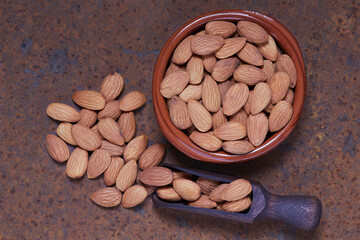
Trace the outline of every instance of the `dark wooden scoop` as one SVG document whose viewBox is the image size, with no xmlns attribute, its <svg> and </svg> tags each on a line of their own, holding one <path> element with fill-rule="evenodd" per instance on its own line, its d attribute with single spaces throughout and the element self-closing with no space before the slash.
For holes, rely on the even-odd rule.
<svg viewBox="0 0 360 240">
<path fill-rule="evenodd" d="M 212 209 L 201 208 L 189 206 L 182 202 L 177 203 L 167 202 L 162 200 L 154 193 L 152 196 L 153 201 L 157 206 L 210 216 L 223 218 L 240 222 L 250 223 L 263 218 L 268 218 L 277 219 L 300 229 L 309 230 L 315 229 L 319 224 L 322 211 L 322 205 L 319 199 L 315 197 L 299 195 L 297 196 L 281 196 L 270 193 L 258 182 L 250 181 L 252 185 L 252 203 L 250 209 L 245 213 L 235 213 Z M 195 169 L 185 168 L 170 164 L 163 163 L 162 166 L 167 167 L 171 169 L 189 173 L 195 176 L 199 176 L 227 183 L 237 179 L 236 177 Z"/>
</svg>

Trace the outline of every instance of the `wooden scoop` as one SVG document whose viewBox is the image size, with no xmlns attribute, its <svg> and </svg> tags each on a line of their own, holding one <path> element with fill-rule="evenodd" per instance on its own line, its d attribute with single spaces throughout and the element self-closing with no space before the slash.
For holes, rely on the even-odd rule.
<svg viewBox="0 0 360 240">
<path fill-rule="evenodd" d="M 252 203 L 250 209 L 245 213 L 236 213 L 223 211 L 219 210 L 194 207 L 187 205 L 182 202 L 175 203 L 163 201 L 154 193 L 152 196 L 153 201 L 158 207 L 169 208 L 194 213 L 227 219 L 240 222 L 250 223 L 263 218 L 277 219 L 300 229 L 309 230 L 315 229 L 319 224 L 322 211 L 322 206 L 321 202 L 318 198 L 311 196 L 298 195 L 296 196 L 281 196 L 270 193 L 258 182 L 250 181 L 252 185 Z M 195 169 L 185 168 L 170 164 L 163 163 L 162 166 L 167 167 L 171 169 L 189 173 L 195 176 L 203 177 L 227 183 L 237 179 L 236 177 Z"/>
</svg>

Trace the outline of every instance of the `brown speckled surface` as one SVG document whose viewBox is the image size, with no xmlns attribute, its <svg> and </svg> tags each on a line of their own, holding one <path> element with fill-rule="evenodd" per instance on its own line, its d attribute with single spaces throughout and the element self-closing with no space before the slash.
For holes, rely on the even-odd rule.
<svg viewBox="0 0 360 240">
<path fill-rule="evenodd" d="M 0 239 L 222 239 L 357 239 L 360 234 L 360 181 L 359 177 L 360 161 L 360 42 L 359 1 L 209 1 L 120 1 L 116 4 L 99 0 L 95 1 L 51 1 L 1 1 L 0 8 Z M 137 111 L 138 132 L 150 135 L 151 143 L 165 141 L 156 123 L 151 98 L 151 85 L 152 71 L 159 51 L 169 36 L 186 21 L 201 14 L 214 10 L 231 8 L 255 10 L 275 17 L 291 30 L 297 38 L 304 55 L 308 79 L 307 97 L 302 117 L 293 133 L 278 149 L 266 156 L 248 163 L 222 166 L 198 163 L 187 159 L 169 145 L 166 161 L 212 170 L 216 170 L 242 177 L 250 177 L 261 182 L 270 191 L 279 194 L 308 194 L 317 196 L 323 202 L 323 216 L 319 227 L 314 231 L 309 232 L 298 230 L 279 222 L 263 220 L 251 225 L 238 223 L 155 208 L 149 198 L 140 206 L 129 210 L 118 207 L 109 210 L 93 205 L 89 199 L 90 194 L 103 185 L 102 178 L 91 181 L 85 178 L 75 181 L 65 177 L 65 165 L 52 161 L 44 148 L 45 134 L 54 132 L 58 124 L 46 116 L 45 109 L 50 102 L 72 103 L 71 94 L 78 90 L 89 89 L 99 90 L 102 79 L 111 71 L 118 70 L 126 80 L 125 92 L 137 89 L 143 91 L 148 99 L 146 106 Z"/>
</svg>

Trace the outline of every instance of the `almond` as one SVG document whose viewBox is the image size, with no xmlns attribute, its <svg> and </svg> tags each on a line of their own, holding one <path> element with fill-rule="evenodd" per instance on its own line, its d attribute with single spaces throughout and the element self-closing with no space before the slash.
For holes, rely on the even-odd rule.
<svg viewBox="0 0 360 240">
<path fill-rule="evenodd" d="M 225 81 L 233 75 L 234 69 L 238 66 L 240 62 L 238 58 L 236 57 L 231 57 L 229 58 L 223 59 L 218 61 L 213 68 L 211 74 L 214 79 L 219 82 L 223 82 Z"/>
<path fill-rule="evenodd" d="M 195 37 L 192 35 L 190 35 L 181 42 L 176 48 L 173 54 L 172 61 L 173 62 L 176 64 L 180 65 L 185 63 L 191 58 L 192 54 L 191 47 L 190 49 L 190 44 L 192 40 Z"/>
<path fill-rule="evenodd" d="M 208 209 L 215 208 L 217 206 L 216 202 L 213 201 L 209 199 L 209 196 L 205 195 L 201 195 L 201 197 L 197 200 L 193 202 L 189 202 L 188 205 L 193 207 L 206 208 L 210 208 Z"/>
<path fill-rule="evenodd" d="M 110 154 L 106 151 L 101 149 L 98 149 L 94 151 L 90 157 L 88 165 L 87 174 L 89 179 L 93 179 L 99 176 L 107 169 L 111 162 L 111 158 Z"/>
<path fill-rule="evenodd" d="M 269 103 L 272 96 L 272 92 L 271 89 L 268 84 L 267 84 L 263 82 L 259 82 L 255 87 L 249 99 L 250 110 L 251 110 L 252 115 L 255 115 L 261 112 Z"/>
<path fill-rule="evenodd" d="M 87 169 L 88 163 L 88 152 L 78 147 L 74 149 L 74 150 L 71 154 L 67 162 L 66 167 L 66 172 L 67 176 L 74 179 L 81 178 L 85 173 Z"/>
<path fill-rule="evenodd" d="M 166 149 L 165 146 L 165 144 L 154 144 L 145 150 L 142 154 L 139 159 L 139 165 L 140 169 L 144 170 L 148 168 L 157 166 L 161 162 L 164 157 Z"/>
<path fill-rule="evenodd" d="M 118 97 L 123 89 L 124 83 L 124 81 L 122 77 L 119 73 L 115 72 L 113 73 L 108 75 L 103 81 L 101 85 L 101 93 L 104 97 L 106 101 L 107 102 L 108 102 L 112 101 Z"/>
<path fill-rule="evenodd" d="M 182 70 L 182 71 L 186 71 L 186 66 L 182 65 L 178 65 L 172 62 L 171 62 L 168 68 L 167 69 L 166 74 L 165 72 L 165 77 L 170 74 L 177 71 Z"/>
<path fill-rule="evenodd" d="M 294 93 L 292 89 L 288 89 L 288 90 L 284 98 L 284 102 L 285 101 L 289 103 L 292 104 L 294 99 Z"/>
<path fill-rule="evenodd" d="M 205 132 L 209 130 L 212 126 L 212 117 L 211 115 L 202 104 L 197 101 L 193 100 L 189 100 L 187 106 L 191 121 L 200 132 Z"/>
<path fill-rule="evenodd" d="M 176 192 L 173 187 L 169 186 L 163 186 L 165 187 L 160 187 L 156 189 L 156 193 L 159 198 L 165 200 L 165 201 L 174 202 L 181 201 L 182 199 Z"/>
<path fill-rule="evenodd" d="M 251 205 L 251 200 L 249 197 L 245 197 L 247 198 L 240 199 L 236 201 L 229 202 L 225 202 L 222 206 L 222 208 L 224 211 L 235 212 L 241 212 L 247 210 Z"/>
<path fill-rule="evenodd" d="M 79 146 L 84 149 L 89 151 L 93 151 L 100 147 L 101 145 L 101 138 L 95 133 L 87 127 L 85 127 L 77 124 L 72 127 L 72 135 L 78 146 Z"/>
<path fill-rule="evenodd" d="M 273 76 L 271 82 L 270 81 L 271 95 L 271 103 L 274 104 L 278 103 L 280 101 L 284 98 L 286 94 L 290 84 L 290 80 L 288 76 L 285 72 L 276 72 Z"/>
<path fill-rule="evenodd" d="M 120 204 L 122 197 L 122 195 L 120 191 L 115 188 L 110 187 L 106 187 L 98 190 L 90 196 L 91 199 L 94 203 L 103 207 L 114 207 Z"/>
<path fill-rule="evenodd" d="M 83 90 L 75 93 L 72 96 L 73 101 L 78 105 L 82 107 L 86 108 L 90 110 L 102 110 L 105 106 L 106 101 L 104 97 L 98 92 L 90 90 Z"/>
<path fill-rule="evenodd" d="M 204 78 L 204 81 L 202 85 L 202 98 L 203 104 L 206 109 L 211 112 L 215 112 L 219 110 L 221 105 L 220 91 L 218 86 L 214 79 L 210 76 L 209 75 Z"/>
<path fill-rule="evenodd" d="M 176 96 L 174 96 L 169 100 L 168 105 L 169 115 L 172 122 L 178 129 L 182 129 L 183 130 L 189 128 L 192 124 L 188 110 L 186 103 L 183 100 Z"/>
<path fill-rule="evenodd" d="M 128 143 L 124 150 L 123 157 L 126 163 L 127 161 L 133 160 L 137 161 L 146 148 L 148 144 L 148 136 L 144 135 L 139 135 L 141 136 L 136 137 Z"/>
<path fill-rule="evenodd" d="M 295 65 L 292 59 L 286 54 L 281 54 L 283 55 L 279 56 L 275 64 L 275 66 L 276 70 L 280 72 L 284 72 L 288 74 L 290 81 L 290 88 L 294 88 L 296 86 L 297 80 L 297 74 Z"/>
<path fill-rule="evenodd" d="M 224 183 L 220 185 L 219 185 L 214 189 L 213 189 L 209 195 L 209 199 L 215 202 L 223 202 L 223 200 L 221 198 L 221 194 L 224 188 L 228 186 L 230 184 Z"/>
<path fill-rule="evenodd" d="M 115 144 L 109 142 L 105 140 L 102 140 L 102 143 L 100 149 L 105 150 L 113 157 L 114 156 L 122 156 L 124 151 L 125 146 L 119 146 Z"/>
<path fill-rule="evenodd" d="M 233 181 L 229 184 L 229 185 L 225 187 L 221 193 L 221 199 L 225 200 L 226 201 L 235 201 L 243 198 L 250 194 L 252 190 L 252 186 L 250 182 L 244 179 L 238 179 Z"/>
<path fill-rule="evenodd" d="M 225 95 L 225 94 L 230 87 L 234 84 L 235 84 L 235 82 L 232 78 L 232 80 L 229 80 L 219 83 L 218 84 L 220 91 L 221 100 L 223 101 L 223 99 Z"/>
<path fill-rule="evenodd" d="M 111 118 L 115 120 L 120 116 L 121 110 L 119 109 L 120 101 L 116 100 L 115 101 L 111 101 L 107 102 L 103 110 L 101 110 L 98 114 L 98 118 L 99 120 L 105 118 Z"/>
<path fill-rule="evenodd" d="M 191 133 L 189 137 L 195 144 L 204 149 L 208 151 L 216 151 L 220 149 L 222 144 L 222 141 L 210 133 L 202 133 L 195 131 Z"/>
<path fill-rule="evenodd" d="M 174 190 L 178 193 L 181 198 L 187 201 L 195 201 L 200 198 L 201 194 L 201 190 L 199 186 L 194 182 L 190 180 L 182 178 L 178 178 L 180 179 L 175 179 L 173 182 L 173 186 Z"/>
<path fill-rule="evenodd" d="M 171 170 L 167 168 L 163 167 L 151 167 L 144 170 L 144 171 L 139 174 L 139 180 L 143 183 L 150 186 L 154 186 L 158 187 L 167 185 L 173 182 L 173 175 Z"/>
<path fill-rule="evenodd" d="M 99 133 L 98 129 L 98 125 L 97 124 L 95 125 L 90 129 L 91 131 L 92 132 L 97 136 L 101 139 L 99 140 L 104 140 L 104 137 Z"/>
<path fill-rule="evenodd" d="M 202 95 L 202 85 L 190 85 L 190 84 L 179 94 L 179 98 L 187 102 L 191 99 L 196 100 L 200 100 Z"/>
<path fill-rule="evenodd" d="M 178 71 L 173 73 L 172 73 L 165 77 L 162 81 L 160 85 L 160 92 L 164 98 L 170 98 L 181 93 L 187 85 L 189 83 L 190 77 L 189 73 L 185 71 Z"/>
<path fill-rule="evenodd" d="M 266 42 L 258 44 L 258 47 L 263 57 L 271 61 L 276 61 L 277 57 L 277 46 L 274 40 L 271 36 L 269 36 L 269 40 Z"/>
<path fill-rule="evenodd" d="M 231 38 L 225 39 L 224 44 L 219 50 L 215 52 L 215 56 L 220 59 L 224 59 L 229 57 L 240 51 L 245 45 L 246 41 L 246 39 L 241 37 L 233 37 L 235 38 Z"/>
<path fill-rule="evenodd" d="M 271 112 L 274 106 L 275 105 L 270 102 L 266 107 L 264 110 L 264 112 L 269 113 Z"/>
<path fill-rule="evenodd" d="M 205 26 L 205 30 L 206 34 L 213 35 L 217 35 L 223 38 L 227 38 L 231 36 L 236 33 L 237 29 L 235 24 L 231 22 L 227 21 L 209 21 Z"/>
<path fill-rule="evenodd" d="M 244 138 L 246 135 L 246 128 L 242 123 L 234 121 L 230 121 L 222 124 L 214 130 L 214 135 L 218 138 L 222 140 L 236 140 Z"/>
<path fill-rule="evenodd" d="M 97 120 L 97 113 L 94 111 L 86 109 L 82 109 L 80 112 L 80 119 L 78 123 L 77 124 L 87 127 L 91 128 L 96 122 Z"/>
<path fill-rule="evenodd" d="M 222 102 L 223 106 L 223 110 L 225 115 L 229 116 L 234 114 L 242 108 L 246 102 L 248 98 L 249 94 L 249 89 L 247 85 L 243 83 L 236 83 L 229 88 L 224 97 Z"/>
<path fill-rule="evenodd" d="M 250 115 L 251 113 L 250 104 L 250 100 L 253 90 L 251 91 L 249 91 L 249 95 L 248 99 L 243 107 L 243 108 L 247 115 Z"/>
<path fill-rule="evenodd" d="M 246 43 L 244 47 L 237 53 L 237 56 L 243 61 L 249 64 L 257 66 L 262 66 L 264 62 L 263 57 L 259 49 L 255 46 L 249 43 Z"/>
<path fill-rule="evenodd" d="M 203 30 L 198 32 L 193 36 L 199 36 L 206 35 L 206 34 L 205 30 Z"/>
<path fill-rule="evenodd" d="M 219 111 L 213 114 L 212 115 L 212 121 L 213 127 L 212 125 L 213 130 L 215 129 L 222 124 L 228 121 L 227 120 L 227 119 L 223 112 L 223 110 L 224 109 L 220 108 Z"/>
<path fill-rule="evenodd" d="M 125 112 L 121 114 L 118 120 L 118 123 L 120 127 L 121 133 L 126 143 L 132 140 L 135 134 L 136 130 L 136 121 L 133 112 Z"/>
<path fill-rule="evenodd" d="M 195 56 L 192 56 L 187 64 L 186 69 L 186 70 L 189 74 L 189 80 L 190 84 L 198 84 L 202 81 L 204 73 L 204 69 L 202 60 L 199 56 L 193 55 Z"/>
<path fill-rule="evenodd" d="M 242 123 L 246 128 L 247 124 L 247 120 L 248 116 L 245 110 L 243 108 L 241 109 L 237 112 L 234 114 L 230 116 L 229 120 L 232 121 L 236 121 Z"/>
<path fill-rule="evenodd" d="M 136 179 L 136 183 L 137 185 L 141 185 L 144 186 L 144 187 L 146 190 L 148 194 L 149 195 L 153 194 L 156 190 L 157 187 L 153 186 L 150 186 L 145 184 L 140 181 L 139 176 L 142 171 L 138 171 L 137 177 Z"/>
<path fill-rule="evenodd" d="M 218 50 L 222 47 L 224 43 L 224 39 L 222 37 L 215 35 L 204 35 L 202 36 L 195 36 L 191 41 L 190 47 L 191 47 L 192 52 L 198 55 L 207 55 L 213 53 Z"/>
<path fill-rule="evenodd" d="M 130 160 L 132 161 L 127 162 L 120 170 L 118 175 L 116 179 L 116 188 L 123 192 L 127 190 L 129 187 L 133 185 L 136 179 L 137 175 L 137 164 L 135 160 Z"/>
<path fill-rule="evenodd" d="M 260 82 L 265 81 L 267 78 L 264 72 L 260 69 L 251 65 L 240 65 L 239 67 L 235 69 L 234 74 L 234 78 L 237 82 L 241 82 L 246 84 L 250 86 L 253 86 Z"/>
<path fill-rule="evenodd" d="M 103 118 L 105 119 L 100 119 L 98 125 L 98 130 L 103 137 L 107 140 L 112 143 L 120 146 L 124 144 L 124 139 L 120 132 L 120 127 L 116 121 L 114 119 L 110 118 Z"/>
<path fill-rule="evenodd" d="M 196 181 L 196 183 L 200 186 L 202 194 L 209 195 L 214 189 L 220 185 L 220 182 L 218 181 L 203 177 L 199 177 Z"/>
<path fill-rule="evenodd" d="M 139 108 L 145 104 L 146 100 L 146 98 L 144 94 L 140 92 L 136 91 L 134 91 L 127 94 L 120 100 L 119 107 L 121 111 L 130 112 L 128 111 L 133 111 Z"/>
<path fill-rule="evenodd" d="M 264 43 L 268 41 L 269 37 L 269 35 L 264 28 L 257 24 L 249 21 L 239 21 L 237 24 L 237 30 L 240 36 L 244 36 L 248 42 L 255 43 Z"/>
<path fill-rule="evenodd" d="M 289 122 L 291 118 L 293 113 L 293 109 L 291 104 L 285 101 L 280 101 L 280 102 L 276 104 L 270 113 L 269 120 L 269 129 L 272 133 L 281 129 Z"/>
<path fill-rule="evenodd" d="M 256 115 L 250 115 L 248 119 L 247 126 L 247 131 L 249 140 L 254 146 L 258 146 L 262 144 L 264 142 L 266 135 L 268 131 L 268 120 L 265 114 L 264 113 L 260 113 Z"/>
<path fill-rule="evenodd" d="M 72 125 L 71 123 L 60 123 L 56 131 L 58 136 L 67 143 L 71 144 L 71 145 L 75 146 L 77 145 L 74 139 L 73 138 L 71 133 Z"/>
<path fill-rule="evenodd" d="M 111 162 L 108 168 L 105 170 L 104 175 L 104 181 L 106 186 L 110 186 L 115 184 L 116 182 L 117 176 L 118 176 L 121 169 L 124 165 L 124 162 L 122 158 L 120 157 L 112 157 L 111 160 Z"/>
<path fill-rule="evenodd" d="M 48 134 L 46 137 L 46 142 L 45 144 L 48 152 L 51 157 L 52 158 L 57 161 L 60 162 L 64 162 L 69 159 L 70 154 L 69 150 L 66 144 L 63 140 L 56 136 L 51 134 Z"/>
<path fill-rule="evenodd" d="M 173 171 L 173 178 L 174 180 L 180 178 L 184 178 L 189 180 L 193 180 L 194 177 L 192 176 L 194 175 L 184 172 Z"/>
<path fill-rule="evenodd" d="M 126 208 L 130 208 L 134 207 L 138 205 L 144 201 L 148 195 L 148 194 L 144 186 L 138 185 L 134 185 L 125 191 L 122 202 L 122 207 Z"/>
<path fill-rule="evenodd" d="M 206 71 L 210 73 L 211 73 L 213 68 L 215 65 L 217 61 L 217 60 L 214 54 L 212 53 L 210 54 L 201 56 L 203 63 L 203 65 Z"/>
<path fill-rule="evenodd" d="M 245 154 L 250 152 L 254 150 L 254 147 L 249 141 L 245 140 L 241 140 L 237 141 L 227 141 L 223 143 L 222 147 L 226 152 L 234 154 Z"/>
<path fill-rule="evenodd" d="M 264 60 L 264 64 L 261 69 L 265 74 L 266 76 L 266 83 L 269 84 L 270 84 L 273 74 L 274 76 L 275 70 L 275 66 L 272 62 L 268 60 Z"/>
<path fill-rule="evenodd" d="M 70 122 L 76 122 L 80 120 L 80 116 L 78 112 L 73 108 L 72 107 L 62 103 L 51 103 L 47 108 L 47 110 L 46 111 L 48 116 L 54 119 L 59 121 Z"/>
</svg>

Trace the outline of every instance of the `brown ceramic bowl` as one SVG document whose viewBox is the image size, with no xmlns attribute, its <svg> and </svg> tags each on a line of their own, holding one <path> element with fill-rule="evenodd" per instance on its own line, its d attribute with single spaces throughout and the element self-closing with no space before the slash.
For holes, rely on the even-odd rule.
<svg viewBox="0 0 360 240">
<path fill-rule="evenodd" d="M 188 156 L 194 159 L 206 162 L 217 163 L 236 163 L 251 160 L 259 157 L 269 152 L 278 146 L 287 138 L 294 128 L 299 119 L 305 101 L 306 83 L 306 76 L 304 62 L 300 48 L 295 38 L 291 32 L 277 20 L 263 14 L 251 11 L 235 10 L 225 10 L 221 11 L 217 11 L 205 14 L 194 19 L 188 22 L 177 30 L 169 39 L 165 44 L 160 53 L 156 63 L 153 75 L 153 102 L 158 123 L 163 134 L 172 145 Z M 268 137 L 263 144 L 255 148 L 252 152 L 242 155 L 236 155 L 227 153 L 223 151 L 213 152 L 206 151 L 194 144 L 184 132 L 176 128 L 171 121 L 169 115 L 165 100 L 160 92 L 160 84 L 163 79 L 173 53 L 176 47 L 184 38 L 200 29 L 204 27 L 206 23 L 214 20 L 224 20 L 236 22 L 240 20 L 245 20 L 254 22 L 262 26 L 276 41 L 281 50 L 292 58 L 295 64 L 297 72 L 297 84 L 294 91 L 293 116 L 289 122 L 284 128 Z"/>
</svg>

